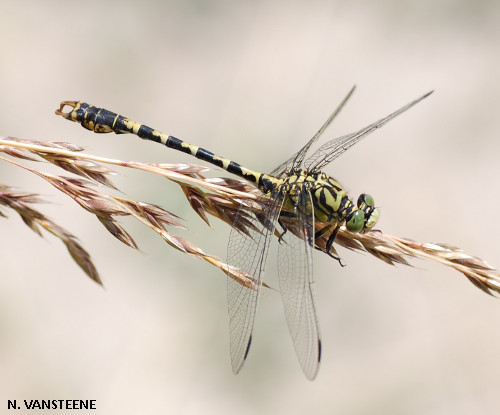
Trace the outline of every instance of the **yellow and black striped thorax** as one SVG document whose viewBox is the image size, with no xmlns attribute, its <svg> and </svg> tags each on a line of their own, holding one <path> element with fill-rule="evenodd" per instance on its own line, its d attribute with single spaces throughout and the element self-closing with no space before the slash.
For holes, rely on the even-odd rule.
<svg viewBox="0 0 500 415">
<path fill-rule="evenodd" d="M 357 208 L 349 198 L 347 194 L 338 182 L 328 175 L 318 170 L 307 170 L 296 168 L 284 173 L 288 176 L 284 179 L 282 184 L 279 184 L 281 190 L 287 195 L 287 199 L 286 203 L 288 207 L 297 207 L 300 209 L 305 209 L 304 213 L 310 215 L 313 208 L 315 219 L 320 222 L 343 221 Z M 302 207 L 298 206 L 298 194 L 302 191 L 306 191 L 310 193 L 312 206 L 308 206 Z"/>
</svg>

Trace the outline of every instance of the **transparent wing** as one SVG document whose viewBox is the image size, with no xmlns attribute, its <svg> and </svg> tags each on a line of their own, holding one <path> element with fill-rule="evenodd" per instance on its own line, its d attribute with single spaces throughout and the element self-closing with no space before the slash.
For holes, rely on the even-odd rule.
<svg viewBox="0 0 500 415">
<path fill-rule="evenodd" d="M 296 220 L 294 224 L 286 226 L 287 230 L 282 237 L 279 249 L 279 266 L 278 271 L 282 298 L 287 322 L 297 356 L 302 369 L 308 379 L 313 380 L 318 372 L 321 355 L 321 343 L 315 302 L 312 255 L 314 243 L 314 216 L 311 211 L 312 205 L 311 195 L 308 190 L 304 189 L 298 195 L 298 203 L 294 210 Z M 306 215 L 307 210 L 311 213 Z"/>
<path fill-rule="evenodd" d="M 304 164 L 306 168 L 316 168 L 320 170 L 363 138 L 375 130 L 382 127 L 385 124 L 410 108 L 431 94 L 434 91 L 430 91 L 424 95 L 399 109 L 386 117 L 381 119 L 354 133 L 333 139 L 320 147 L 311 157 L 306 160 Z"/>
<path fill-rule="evenodd" d="M 238 373 L 245 361 L 251 344 L 253 327 L 261 284 L 270 241 L 274 231 L 277 218 L 283 202 L 283 197 L 280 192 L 271 197 L 270 201 L 263 197 L 260 204 L 264 207 L 257 217 L 243 208 L 238 211 L 230 235 L 228 247 L 228 256 L 227 261 L 229 265 L 237 267 L 244 273 L 254 278 L 255 283 L 253 287 L 245 286 L 235 280 L 228 275 L 227 284 L 227 295 L 229 319 L 230 349 L 232 368 L 234 373 Z M 240 230 L 244 228 L 245 232 Z"/>
<path fill-rule="evenodd" d="M 285 162 L 272 171 L 270 174 L 275 177 L 280 177 L 284 172 L 288 170 L 292 167 L 297 167 L 301 165 L 309 149 L 314 142 L 318 139 L 340 112 L 347 102 L 355 90 L 356 86 L 353 86 L 346 96 L 343 100 L 318 131 L 302 149 L 291 157 Z"/>
</svg>

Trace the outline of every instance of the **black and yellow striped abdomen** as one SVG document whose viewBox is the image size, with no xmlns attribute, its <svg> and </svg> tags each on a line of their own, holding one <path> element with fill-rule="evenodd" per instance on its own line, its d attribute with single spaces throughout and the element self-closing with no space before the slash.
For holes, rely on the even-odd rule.
<svg viewBox="0 0 500 415">
<path fill-rule="evenodd" d="M 199 159 L 207 162 L 258 185 L 261 190 L 266 194 L 273 190 L 281 181 L 271 176 L 248 169 L 233 161 L 216 155 L 208 150 L 186 142 L 177 138 L 154 129 L 107 110 L 93 106 L 83 102 L 66 101 L 61 104 L 61 109 L 65 104 L 74 108 L 68 113 L 62 113 L 60 110 L 58 113 L 66 118 L 79 123 L 84 127 L 97 133 L 109 133 L 114 132 L 117 134 L 128 133 L 136 135 L 141 138 L 159 143 L 171 148 L 191 155 Z"/>
</svg>

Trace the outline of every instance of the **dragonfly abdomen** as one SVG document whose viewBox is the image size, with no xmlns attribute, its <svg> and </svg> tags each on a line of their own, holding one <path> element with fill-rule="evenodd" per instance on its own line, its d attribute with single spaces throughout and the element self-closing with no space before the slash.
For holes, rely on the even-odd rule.
<svg viewBox="0 0 500 415">
<path fill-rule="evenodd" d="M 168 147 L 191 155 L 199 159 L 214 165 L 256 184 L 267 192 L 271 190 L 274 182 L 279 181 L 268 175 L 257 172 L 244 167 L 238 163 L 226 158 L 218 156 L 208 150 L 189 143 L 117 114 L 105 109 L 96 107 L 83 102 L 67 101 L 61 102 L 61 108 L 57 113 L 73 121 L 78 122 L 85 128 L 93 131 L 97 133 L 107 133 L 114 132 L 118 134 L 128 133 L 136 135 L 143 139 L 153 141 L 164 145 Z M 63 113 L 62 108 L 67 105 L 73 108 L 69 113 Z"/>
</svg>

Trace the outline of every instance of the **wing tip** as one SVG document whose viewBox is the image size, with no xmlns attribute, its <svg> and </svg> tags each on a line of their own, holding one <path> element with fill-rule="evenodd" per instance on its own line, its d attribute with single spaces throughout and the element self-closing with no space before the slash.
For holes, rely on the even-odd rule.
<svg viewBox="0 0 500 415">
<path fill-rule="evenodd" d="M 250 335 L 248 343 L 244 354 L 243 361 L 243 363 L 246 359 L 248 355 L 250 348 L 252 340 L 252 335 Z"/>
<path fill-rule="evenodd" d="M 238 356 L 231 355 L 231 360 L 232 370 L 235 375 L 239 373 L 243 366 L 245 362 L 249 352 L 252 340 L 252 335 L 250 335 L 245 351 L 242 357 L 238 352 Z"/>
<path fill-rule="evenodd" d="M 426 98 L 435 92 L 435 90 L 430 90 L 430 91 L 423 95 L 422 98 L 422 99 Z"/>
</svg>

